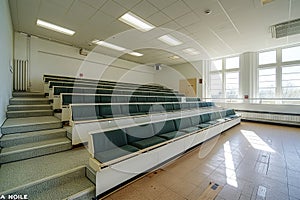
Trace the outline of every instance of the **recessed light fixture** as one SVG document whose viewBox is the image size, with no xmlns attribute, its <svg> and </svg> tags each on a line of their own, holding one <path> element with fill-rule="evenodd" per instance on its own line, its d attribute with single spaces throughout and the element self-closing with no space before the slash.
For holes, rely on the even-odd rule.
<svg viewBox="0 0 300 200">
<path fill-rule="evenodd" d="M 148 31 L 154 28 L 155 28 L 155 26 L 141 18 L 137 16 L 130 12 L 126 13 L 118 19 L 121 21 L 143 32 L 144 32 Z"/>
<path fill-rule="evenodd" d="M 169 58 L 175 60 L 175 59 L 179 59 L 180 57 L 176 55 L 172 55 L 174 56 L 170 56 Z"/>
<path fill-rule="evenodd" d="M 186 48 L 188 49 L 184 49 L 183 52 L 184 52 L 191 55 L 196 55 L 200 54 L 200 52 L 193 48 Z"/>
<path fill-rule="evenodd" d="M 138 52 L 130 52 L 127 54 L 131 54 L 129 55 L 140 57 L 144 55 Z"/>
<path fill-rule="evenodd" d="M 125 51 L 126 49 L 122 47 L 116 45 L 103 41 L 98 40 L 94 40 L 93 42 L 92 40 L 92 43 L 102 46 L 112 49 L 119 51 Z"/>
<path fill-rule="evenodd" d="M 167 44 L 171 46 L 176 46 L 181 44 L 183 43 L 172 36 L 170 35 L 164 35 L 158 38 L 158 39 Z"/>
<path fill-rule="evenodd" d="M 48 29 L 58 32 L 68 35 L 72 36 L 73 35 L 75 34 L 75 31 L 59 26 L 45 21 L 38 19 L 36 23 L 38 26 Z"/>
</svg>

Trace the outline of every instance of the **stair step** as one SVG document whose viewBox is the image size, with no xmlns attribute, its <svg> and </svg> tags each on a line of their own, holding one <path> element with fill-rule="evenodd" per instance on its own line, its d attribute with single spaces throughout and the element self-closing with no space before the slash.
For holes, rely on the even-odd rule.
<svg viewBox="0 0 300 200">
<path fill-rule="evenodd" d="M 28 105 L 45 104 L 49 104 L 49 99 L 47 98 L 23 98 L 17 97 L 19 98 L 11 98 L 9 102 L 10 105 Z"/>
<path fill-rule="evenodd" d="M 16 161 L 32 158 L 44 155 L 46 155 L 63 151 L 68 150 L 72 148 L 72 145 L 70 140 L 66 138 L 57 138 L 59 139 L 54 139 L 36 142 L 18 145 L 16 146 L 1 149 L 0 160 L 0 164 Z"/>
<path fill-rule="evenodd" d="M 4 123 L 1 128 L 2 132 L 2 134 L 8 134 L 21 133 L 35 131 L 44 130 L 49 129 L 62 128 L 62 123 L 60 120 L 53 116 L 44 116 L 40 117 L 36 117 L 18 118 L 13 118 L 7 119 Z"/>
<path fill-rule="evenodd" d="M 85 199 L 85 197 L 93 195 L 94 198 L 95 194 L 95 188 L 94 184 L 89 181 L 85 176 L 85 166 L 82 166 L 57 174 L 26 184 L 3 192 L 1 193 L 5 195 L 12 194 L 27 194 L 30 199 L 37 200 L 42 199 L 40 200 L 49 199 L 73 199 L 69 197 L 73 197 L 75 199 Z"/>
<path fill-rule="evenodd" d="M 53 139 L 66 137 L 66 129 L 62 128 L 58 128 L 60 129 L 54 129 L 39 131 L 12 134 L 4 135 L 3 136 L 0 140 L 0 146 L 3 148 L 5 148 L 28 143 L 36 142 Z"/>
<path fill-rule="evenodd" d="M 52 116 L 54 115 L 53 110 L 38 110 L 30 111 L 32 110 L 28 110 L 24 111 L 8 111 L 6 115 L 7 115 L 7 118 L 20 118 L 29 117 L 46 116 Z"/>
<path fill-rule="evenodd" d="M 86 176 L 90 181 L 96 185 L 96 171 L 95 171 L 91 168 L 88 166 L 86 168 Z"/>
<path fill-rule="evenodd" d="M 15 97 L 30 97 L 37 98 L 41 98 L 45 97 L 45 94 L 44 93 L 36 92 L 13 92 L 12 96 Z"/>
<path fill-rule="evenodd" d="M 52 110 L 52 106 L 50 105 L 44 104 L 40 104 L 42 105 L 10 105 L 7 107 L 8 111 L 16 111 L 31 110 Z"/>
</svg>

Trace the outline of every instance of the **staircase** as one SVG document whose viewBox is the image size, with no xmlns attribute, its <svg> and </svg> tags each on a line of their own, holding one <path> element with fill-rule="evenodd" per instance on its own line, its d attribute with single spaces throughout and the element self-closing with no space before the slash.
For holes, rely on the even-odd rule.
<svg viewBox="0 0 300 200">
<path fill-rule="evenodd" d="M 59 119 L 55 117 L 50 102 L 42 93 L 14 92 L 7 110 L 7 119 L 1 127 L 1 131 L 3 135 L 0 141 L 1 150 L 0 159 L 0 181 L 1 179 L 0 193 L 5 195 L 12 194 L 28 194 L 30 199 L 90 199 L 94 197 L 95 191 L 94 180 L 95 174 L 86 167 L 89 156 L 85 149 L 72 149 L 71 141 L 67 137 L 67 132 Z M 54 157 L 58 158 L 53 160 L 55 164 L 50 169 L 50 162 L 42 168 L 37 167 L 47 160 L 52 159 Z M 11 178 L 12 169 L 18 175 L 17 179 L 22 179 L 16 184 Z M 77 154 L 81 156 L 76 163 L 72 163 Z M 30 175 L 32 168 L 36 168 L 35 174 Z M 35 179 L 28 182 L 31 176 L 33 176 L 38 175 Z M 64 170 L 58 165 L 66 165 Z M 2 183 L 2 180 L 7 180 L 8 182 Z M 25 166 L 21 170 L 19 166 Z"/>
</svg>

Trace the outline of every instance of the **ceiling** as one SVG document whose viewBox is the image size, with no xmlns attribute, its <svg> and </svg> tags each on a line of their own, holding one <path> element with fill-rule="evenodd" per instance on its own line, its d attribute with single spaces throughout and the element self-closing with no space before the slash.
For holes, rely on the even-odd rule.
<svg viewBox="0 0 300 200">
<path fill-rule="evenodd" d="M 47 38 L 90 50 L 97 46 L 91 43 L 94 39 L 105 40 L 109 42 L 144 54 L 141 58 L 111 50 L 107 48 L 98 46 L 95 51 L 108 55 L 120 57 L 124 59 L 141 63 L 161 63 L 167 65 L 172 65 L 192 61 L 212 58 L 269 48 L 282 45 L 300 42 L 300 36 L 296 35 L 278 39 L 272 38 L 268 27 L 272 25 L 289 20 L 300 18 L 300 0 L 276 0 L 263 6 L 260 0 L 9 0 L 14 30 L 38 36 Z M 153 24 L 156 28 L 146 32 L 141 32 L 118 20 L 118 18 L 129 11 Z M 36 26 L 37 18 L 77 31 L 72 37 Z M 184 43 L 177 46 L 169 46 L 156 38 L 166 34 L 170 34 Z M 200 55 L 190 55 L 181 51 L 187 48 L 193 48 L 198 50 Z M 211 14 L 207 15 L 204 10 L 211 9 Z M 170 59 L 174 55 L 178 55 L 180 59 Z"/>
</svg>

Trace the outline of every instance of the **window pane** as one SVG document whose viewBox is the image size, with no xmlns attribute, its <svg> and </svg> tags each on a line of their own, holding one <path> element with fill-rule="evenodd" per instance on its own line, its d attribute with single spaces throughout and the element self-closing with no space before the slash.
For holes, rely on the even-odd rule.
<svg viewBox="0 0 300 200">
<path fill-rule="evenodd" d="M 228 72 L 225 74 L 226 78 L 226 92 L 226 98 L 238 98 L 239 96 L 239 72 Z"/>
<path fill-rule="evenodd" d="M 258 74 L 258 93 L 260 94 L 258 94 L 260 98 L 271 98 L 275 97 L 276 91 L 276 69 L 274 68 L 270 68 L 266 69 L 259 69 Z"/>
<path fill-rule="evenodd" d="M 221 59 L 219 60 L 212 61 L 211 66 L 211 71 L 217 71 L 222 70 L 222 60 Z"/>
<path fill-rule="evenodd" d="M 282 61 L 284 62 L 291 61 L 300 60 L 300 46 L 296 46 L 298 47 L 294 47 L 282 49 Z"/>
<path fill-rule="evenodd" d="M 300 66 L 291 66 L 287 67 L 283 67 L 282 70 L 282 97 L 285 98 L 299 98 L 300 96 Z"/>
<path fill-rule="evenodd" d="M 222 74 L 220 73 L 211 73 L 210 75 L 210 79 L 209 84 L 210 82 L 210 88 L 209 93 L 210 91 L 211 98 L 222 98 Z"/>
<path fill-rule="evenodd" d="M 239 68 L 239 57 L 234 57 L 230 58 L 226 58 L 226 69 L 230 69 Z"/>
<path fill-rule="evenodd" d="M 259 53 L 259 65 L 269 64 L 274 63 L 276 63 L 276 51 L 274 50 L 275 51 L 271 51 Z"/>
</svg>

